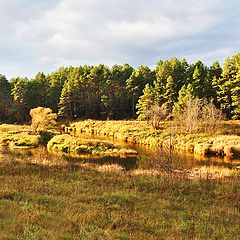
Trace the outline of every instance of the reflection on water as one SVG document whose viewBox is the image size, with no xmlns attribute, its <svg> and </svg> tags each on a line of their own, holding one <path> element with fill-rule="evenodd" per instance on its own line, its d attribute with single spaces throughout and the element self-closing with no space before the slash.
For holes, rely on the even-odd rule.
<svg viewBox="0 0 240 240">
<path fill-rule="evenodd" d="M 137 168 L 137 157 L 127 157 L 123 158 L 117 157 L 107 157 L 95 155 L 78 155 L 62 153 L 58 153 L 48 152 L 46 148 L 42 147 L 39 147 L 34 149 L 20 149 L 22 150 L 16 149 L 13 150 L 9 149 L 0 149 L 0 162 L 8 161 L 12 161 L 23 162 L 32 164 L 55 165 L 63 166 L 66 165 L 82 165 L 86 164 L 99 165 L 99 166 L 104 165 L 119 165 L 123 167 L 123 169 L 128 170 Z"/>
<path fill-rule="evenodd" d="M 90 134 L 84 133 L 80 134 L 85 138 L 91 138 L 103 140 L 109 140 L 114 142 L 126 148 L 131 148 L 137 151 L 138 153 L 136 165 L 137 165 L 137 168 L 150 169 L 154 168 L 155 169 L 173 168 L 174 169 L 190 169 L 194 167 L 209 166 L 219 166 L 231 168 L 234 166 L 240 165 L 240 158 L 234 158 L 234 159 L 227 157 L 207 156 L 203 156 L 195 155 L 191 153 L 182 152 L 178 151 L 170 150 L 169 145 L 162 148 L 158 147 L 154 147 L 137 144 L 131 143 L 127 143 L 122 140 L 112 138 L 114 137 L 109 137 Z"/>
<path fill-rule="evenodd" d="M 49 152 L 43 147 L 28 150 L 22 149 L 16 149 L 12 150 L 8 149 L 0 149 L 0 162 L 8 160 L 13 161 L 28 162 L 32 164 L 59 165 L 73 165 L 92 164 L 101 166 L 110 165 L 118 165 L 127 170 L 139 168 L 144 169 L 154 169 L 162 171 L 171 171 L 171 169 L 179 170 L 186 169 L 191 169 L 195 167 L 208 166 L 217 166 L 231 168 L 236 165 L 240 165 L 240 159 L 234 159 L 214 157 L 204 157 L 186 153 L 170 151 L 169 150 L 168 146 L 161 148 L 156 148 L 128 143 L 108 137 L 98 136 L 95 135 L 81 134 L 85 137 L 113 141 L 125 148 L 130 148 L 134 149 L 138 152 L 138 156 L 124 158 L 116 157 L 106 157 L 94 155 L 78 155 L 53 153 Z"/>
</svg>

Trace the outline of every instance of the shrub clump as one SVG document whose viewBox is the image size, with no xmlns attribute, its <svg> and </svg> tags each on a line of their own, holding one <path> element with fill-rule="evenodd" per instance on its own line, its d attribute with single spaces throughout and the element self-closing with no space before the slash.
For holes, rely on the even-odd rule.
<svg viewBox="0 0 240 240">
<path fill-rule="evenodd" d="M 208 102 L 208 101 L 195 97 L 195 98 L 191 95 L 189 95 L 188 98 L 184 104 L 180 104 L 179 102 L 174 105 L 173 114 L 178 131 L 188 133 L 194 133 L 203 132 L 208 134 L 212 134 L 221 129 L 222 125 L 222 121 L 224 120 L 224 116 L 222 112 L 214 106 L 213 101 Z"/>
</svg>

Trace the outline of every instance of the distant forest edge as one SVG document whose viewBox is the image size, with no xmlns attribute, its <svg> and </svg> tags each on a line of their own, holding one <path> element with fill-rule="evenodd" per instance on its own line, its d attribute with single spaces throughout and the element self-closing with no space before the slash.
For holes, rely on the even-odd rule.
<svg viewBox="0 0 240 240">
<path fill-rule="evenodd" d="M 217 108 L 222 110 L 228 118 L 240 119 L 240 53 L 231 57 L 227 57 L 222 68 L 217 60 L 209 67 L 200 61 L 190 65 L 185 59 L 180 60 L 176 58 L 157 62 L 155 69 L 151 70 L 149 67 L 140 65 L 136 70 L 128 64 L 120 65 L 114 65 L 111 69 L 102 64 L 96 66 L 62 67 L 55 71 L 47 75 L 43 73 L 38 73 L 35 78 L 30 79 L 17 77 L 8 80 L 4 75 L 0 75 L 0 121 L 17 122 L 25 122 L 30 119 L 29 110 L 39 106 L 50 108 L 64 118 L 73 119 L 85 119 L 89 118 L 98 119 L 124 119 L 135 118 L 140 115 L 142 110 L 147 108 L 152 105 L 164 106 L 170 113 L 175 105 L 180 103 L 189 92 L 194 97 L 213 102 Z"/>
</svg>

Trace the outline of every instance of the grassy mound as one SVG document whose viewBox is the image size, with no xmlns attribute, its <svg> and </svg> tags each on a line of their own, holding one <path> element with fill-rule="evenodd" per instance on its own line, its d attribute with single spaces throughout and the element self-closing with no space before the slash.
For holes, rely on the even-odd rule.
<svg viewBox="0 0 240 240">
<path fill-rule="evenodd" d="M 3 124 L 4 125 L 0 125 L 0 147 L 20 148 L 31 148 L 35 147 L 39 145 L 40 137 L 41 136 L 35 134 L 30 130 L 28 126 L 11 125 Z"/>
<path fill-rule="evenodd" d="M 106 141 L 101 141 L 93 139 L 87 139 L 75 137 L 65 134 L 63 135 L 59 135 L 54 137 L 49 141 L 47 146 L 48 150 L 65 152 L 66 153 L 71 153 L 71 152 L 79 154 L 87 154 L 108 155 L 120 155 L 118 156 L 125 155 L 133 155 L 137 154 L 137 152 L 131 149 L 124 149 L 119 146 L 119 145 Z"/>
</svg>

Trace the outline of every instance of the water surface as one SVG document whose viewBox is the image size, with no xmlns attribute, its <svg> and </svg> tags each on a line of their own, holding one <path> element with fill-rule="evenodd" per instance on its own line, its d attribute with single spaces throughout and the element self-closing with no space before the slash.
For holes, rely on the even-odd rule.
<svg viewBox="0 0 240 240">
<path fill-rule="evenodd" d="M 9 160 L 16 160 L 22 162 L 28 162 L 32 164 L 65 165 L 94 164 L 100 165 L 117 164 L 127 170 L 139 168 L 144 169 L 169 170 L 170 169 L 178 170 L 187 169 L 204 166 L 217 166 L 231 168 L 240 164 L 240 159 L 230 159 L 226 157 L 215 157 L 217 156 L 204 157 L 188 153 L 178 152 L 171 149 L 171 151 L 168 145 L 162 148 L 145 146 L 137 144 L 129 143 L 109 137 L 86 134 L 82 134 L 78 137 L 91 138 L 112 141 L 124 148 L 130 148 L 137 151 L 139 155 L 132 157 L 106 157 L 95 155 L 81 155 L 53 153 L 48 152 L 46 148 L 42 146 L 35 149 L 26 150 L 24 149 L 20 150 L 16 149 L 12 150 L 8 149 L 0 149 L 0 161 Z"/>
</svg>

